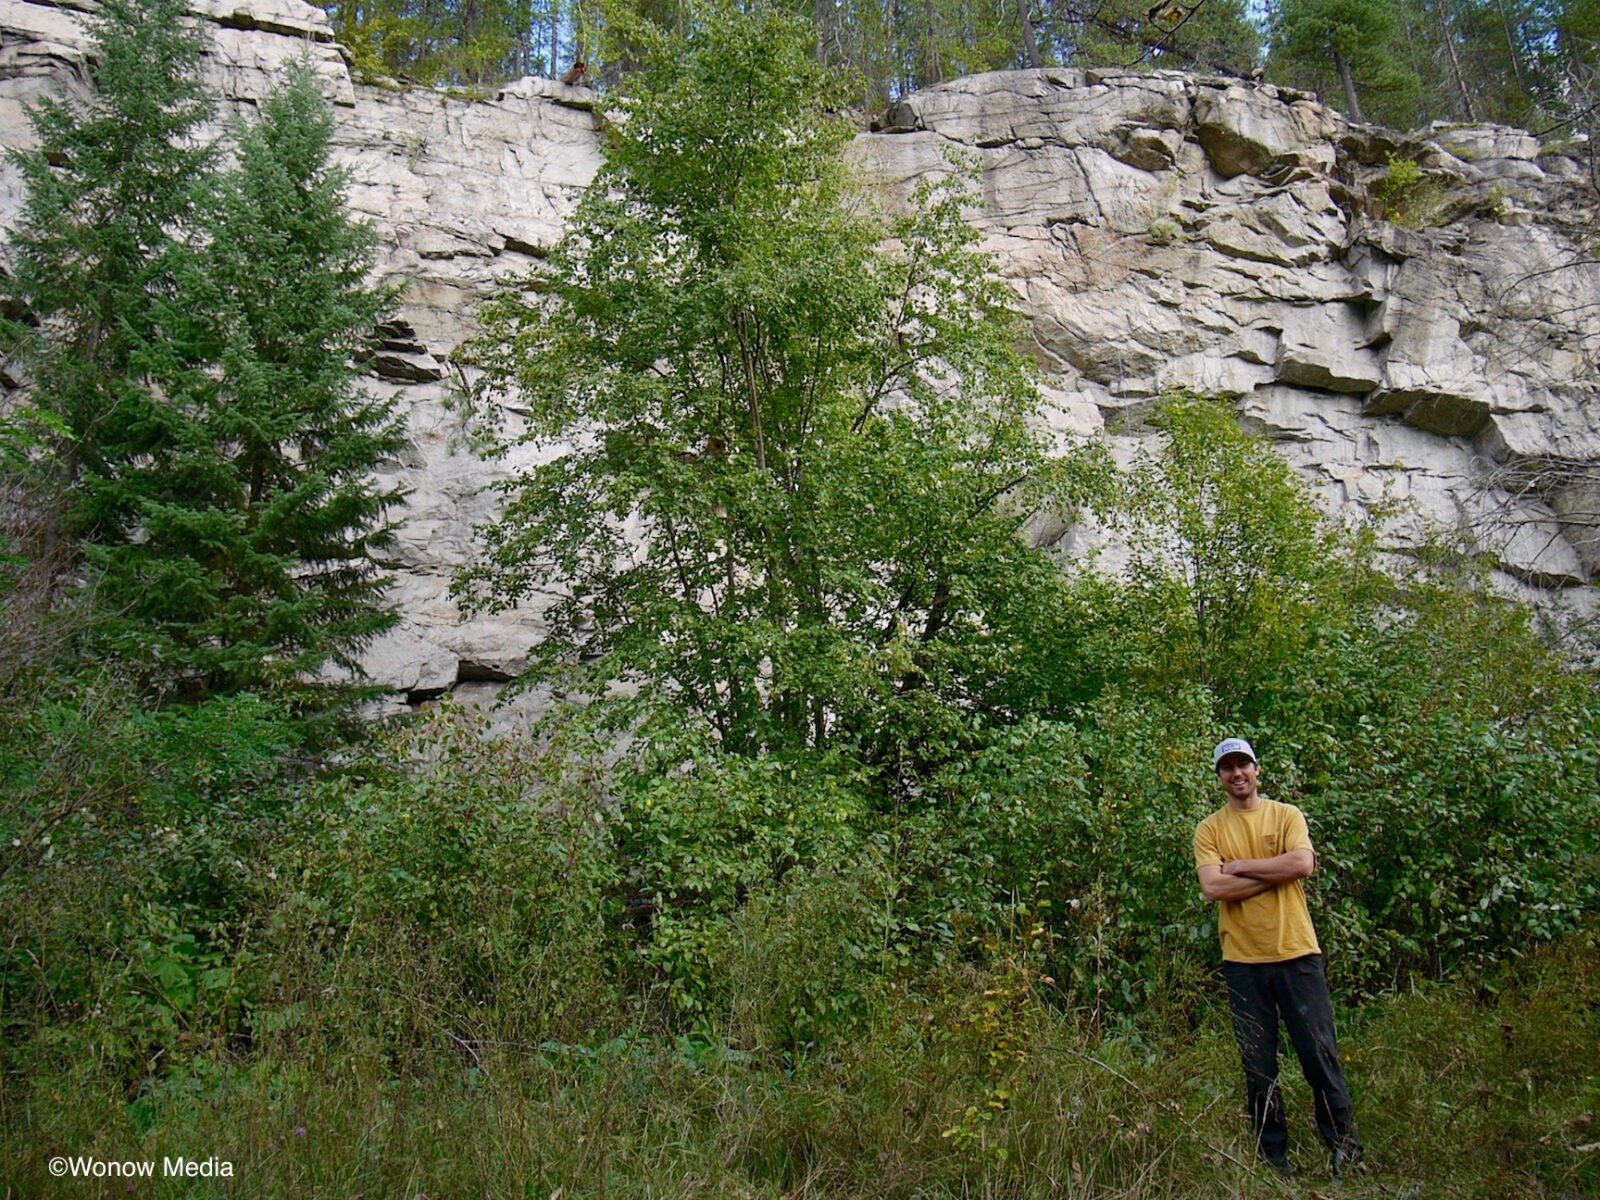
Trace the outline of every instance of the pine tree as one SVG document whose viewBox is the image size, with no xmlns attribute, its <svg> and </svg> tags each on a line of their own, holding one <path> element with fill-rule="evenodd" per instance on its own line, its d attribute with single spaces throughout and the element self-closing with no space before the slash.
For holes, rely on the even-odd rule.
<svg viewBox="0 0 1600 1200">
<path fill-rule="evenodd" d="M 1564 0 L 1557 8 L 1554 54 L 1563 95 L 1555 108 L 1562 112 L 1571 131 L 1586 134 L 1591 182 L 1600 187 L 1600 81 L 1600 0 Z"/>
<path fill-rule="evenodd" d="M 1077 65 L 1148 65 L 1169 69 L 1222 70 L 1244 75 L 1254 66 L 1261 42 L 1259 30 L 1250 18 L 1244 0 L 1188 0 L 1161 3 L 1148 0 L 1073 0 L 1067 3 L 1041 5 L 1041 27 L 1061 61 Z"/>
<path fill-rule="evenodd" d="M 560 9 L 552 0 L 367 0 L 359 4 L 332 0 L 324 5 L 339 40 L 350 49 L 356 69 L 363 74 L 392 76 L 423 84 L 481 85 L 539 68 L 553 75 L 556 69 L 539 52 L 542 44 L 559 33 Z"/>
<path fill-rule="evenodd" d="M 1418 116 L 1421 85 L 1416 71 L 1406 60 L 1400 8 L 1386 0 L 1281 0 L 1272 16 L 1272 55 L 1275 65 L 1296 81 L 1305 82 L 1342 98 L 1345 113 L 1357 121 L 1374 120 L 1402 127 L 1414 126 Z"/>
</svg>

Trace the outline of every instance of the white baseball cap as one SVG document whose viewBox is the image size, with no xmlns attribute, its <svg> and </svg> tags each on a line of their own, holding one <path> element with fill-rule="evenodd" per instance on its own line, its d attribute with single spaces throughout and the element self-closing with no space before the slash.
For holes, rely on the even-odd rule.
<svg viewBox="0 0 1600 1200">
<path fill-rule="evenodd" d="M 1213 765 L 1214 771 L 1223 758 L 1229 755 L 1240 754 L 1247 756 L 1252 762 L 1259 762 L 1251 744 L 1246 740 L 1241 738 L 1226 738 L 1215 747 Z"/>
</svg>

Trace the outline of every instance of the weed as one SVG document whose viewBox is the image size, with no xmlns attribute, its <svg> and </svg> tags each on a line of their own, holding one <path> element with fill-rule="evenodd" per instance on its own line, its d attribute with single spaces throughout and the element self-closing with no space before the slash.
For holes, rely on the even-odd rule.
<svg viewBox="0 0 1600 1200">
<path fill-rule="evenodd" d="M 1162 216 L 1155 218 L 1151 221 L 1147 232 L 1152 241 L 1158 245 L 1164 246 L 1185 240 L 1184 231 L 1177 221 L 1170 217 Z"/>
<path fill-rule="evenodd" d="M 152 1079 L 131 1099 L 85 1064 L 20 1079 L 2 1115 L 8 1154 L 0 1178 L 17 1195 L 52 1195 L 44 1164 L 51 1152 L 146 1158 L 181 1152 L 230 1160 L 242 1195 L 494 1195 L 771 1197 L 1058 1196 L 1281 1196 L 1280 1184 L 1256 1168 L 1240 1099 L 1239 1070 L 1221 999 L 1210 996 L 1199 1028 L 1096 1036 L 1072 1012 L 1055 1012 L 1031 998 L 1038 983 L 1001 959 L 993 971 L 960 968 L 880 996 L 863 1028 L 796 1071 L 783 1071 L 707 1043 L 689 1056 L 675 1040 L 631 1033 L 582 1044 L 480 1045 L 476 1057 L 441 1046 L 386 1055 L 360 1036 L 349 1009 L 324 1007 L 301 1039 L 246 1058 L 207 1058 Z M 1373 1171 L 1340 1183 L 1341 1196 L 1554 1197 L 1593 1195 L 1600 1179 L 1596 1049 L 1600 1044 L 1600 955 L 1592 932 L 1531 956 L 1480 996 L 1459 987 L 1425 989 L 1370 1002 L 1345 1018 L 1344 1054 Z M 1283 1079 L 1300 1174 L 1315 1189 L 1327 1179 L 1304 1083 L 1289 1062 Z M 106 1180 L 72 1195 L 120 1196 Z"/>
<path fill-rule="evenodd" d="M 1413 228 L 1427 225 L 1447 197 L 1447 188 L 1441 177 L 1427 173 L 1415 160 L 1390 153 L 1387 173 L 1372 189 L 1372 197 L 1376 204 L 1377 215 L 1398 225 Z"/>
</svg>

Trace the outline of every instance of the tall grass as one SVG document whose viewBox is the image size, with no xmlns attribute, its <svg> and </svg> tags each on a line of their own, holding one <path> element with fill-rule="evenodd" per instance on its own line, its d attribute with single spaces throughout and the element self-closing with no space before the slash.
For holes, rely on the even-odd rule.
<svg viewBox="0 0 1600 1200">
<path fill-rule="evenodd" d="M 882 991 L 856 1035 L 788 1069 L 777 1055 L 729 1043 L 726 1027 L 674 1038 L 625 1030 L 601 1044 L 496 1042 L 462 1014 L 416 1009 L 416 1023 L 401 1039 L 377 1037 L 368 996 L 328 996 L 295 1041 L 265 1046 L 255 1055 L 198 1058 L 128 1093 L 87 1066 L 13 1077 L 0 1117 L 7 1149 L 0 1170 L 7 1196 L 562 1197 L 1125 1197 L 1328 1195 L 1331 1185 L 1311 1124 L 1308 1094 L 1291 1061 L 1284 1072 L 1300 1179 L 1290 1186 L 1256 1168 L 1231 1037 L 1216 996 L 1196 1007 L 1194 1028 L 1156 1022 L 1095 1035 L 1079 1014 L 1046 1004 L 1048 989 L 1011 959 L 985 971 L 966 966 Z M 1591 931 L 1539 952 L 1498 976 L 1494 993 L 1440 986 L 1380 999 L 1343 1015 L 1345 1056 L 1372 1169 L 1336 1185 L 1347 1197 L 1584 1197 L 1600 1188 L 1600 947 Z M 154 1159 L 180 1154 L 230 1160 L 231 1181 L 154 1180 L 129 1193 L 123 1180 L 55 1183 L 44 1166 L 54 1153 Z"/>
</svg>

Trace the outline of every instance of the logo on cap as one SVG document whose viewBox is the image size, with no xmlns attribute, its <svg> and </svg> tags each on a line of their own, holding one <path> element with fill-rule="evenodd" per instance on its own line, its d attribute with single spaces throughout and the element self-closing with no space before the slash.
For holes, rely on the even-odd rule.
<svg viewBox="0 0 1600 1200">
<path fill-rule="evenodd" d="M 1240 738 L 1230 738 L 1222 740 L 1215 748 L 1213 765 L 1215 769 L 1227 755 L 1241 754 L 1247 757 L 1253 762 L 1258 761 L 1255 753 L 1251 745 L 1247 740 Z"/>
</svg>

